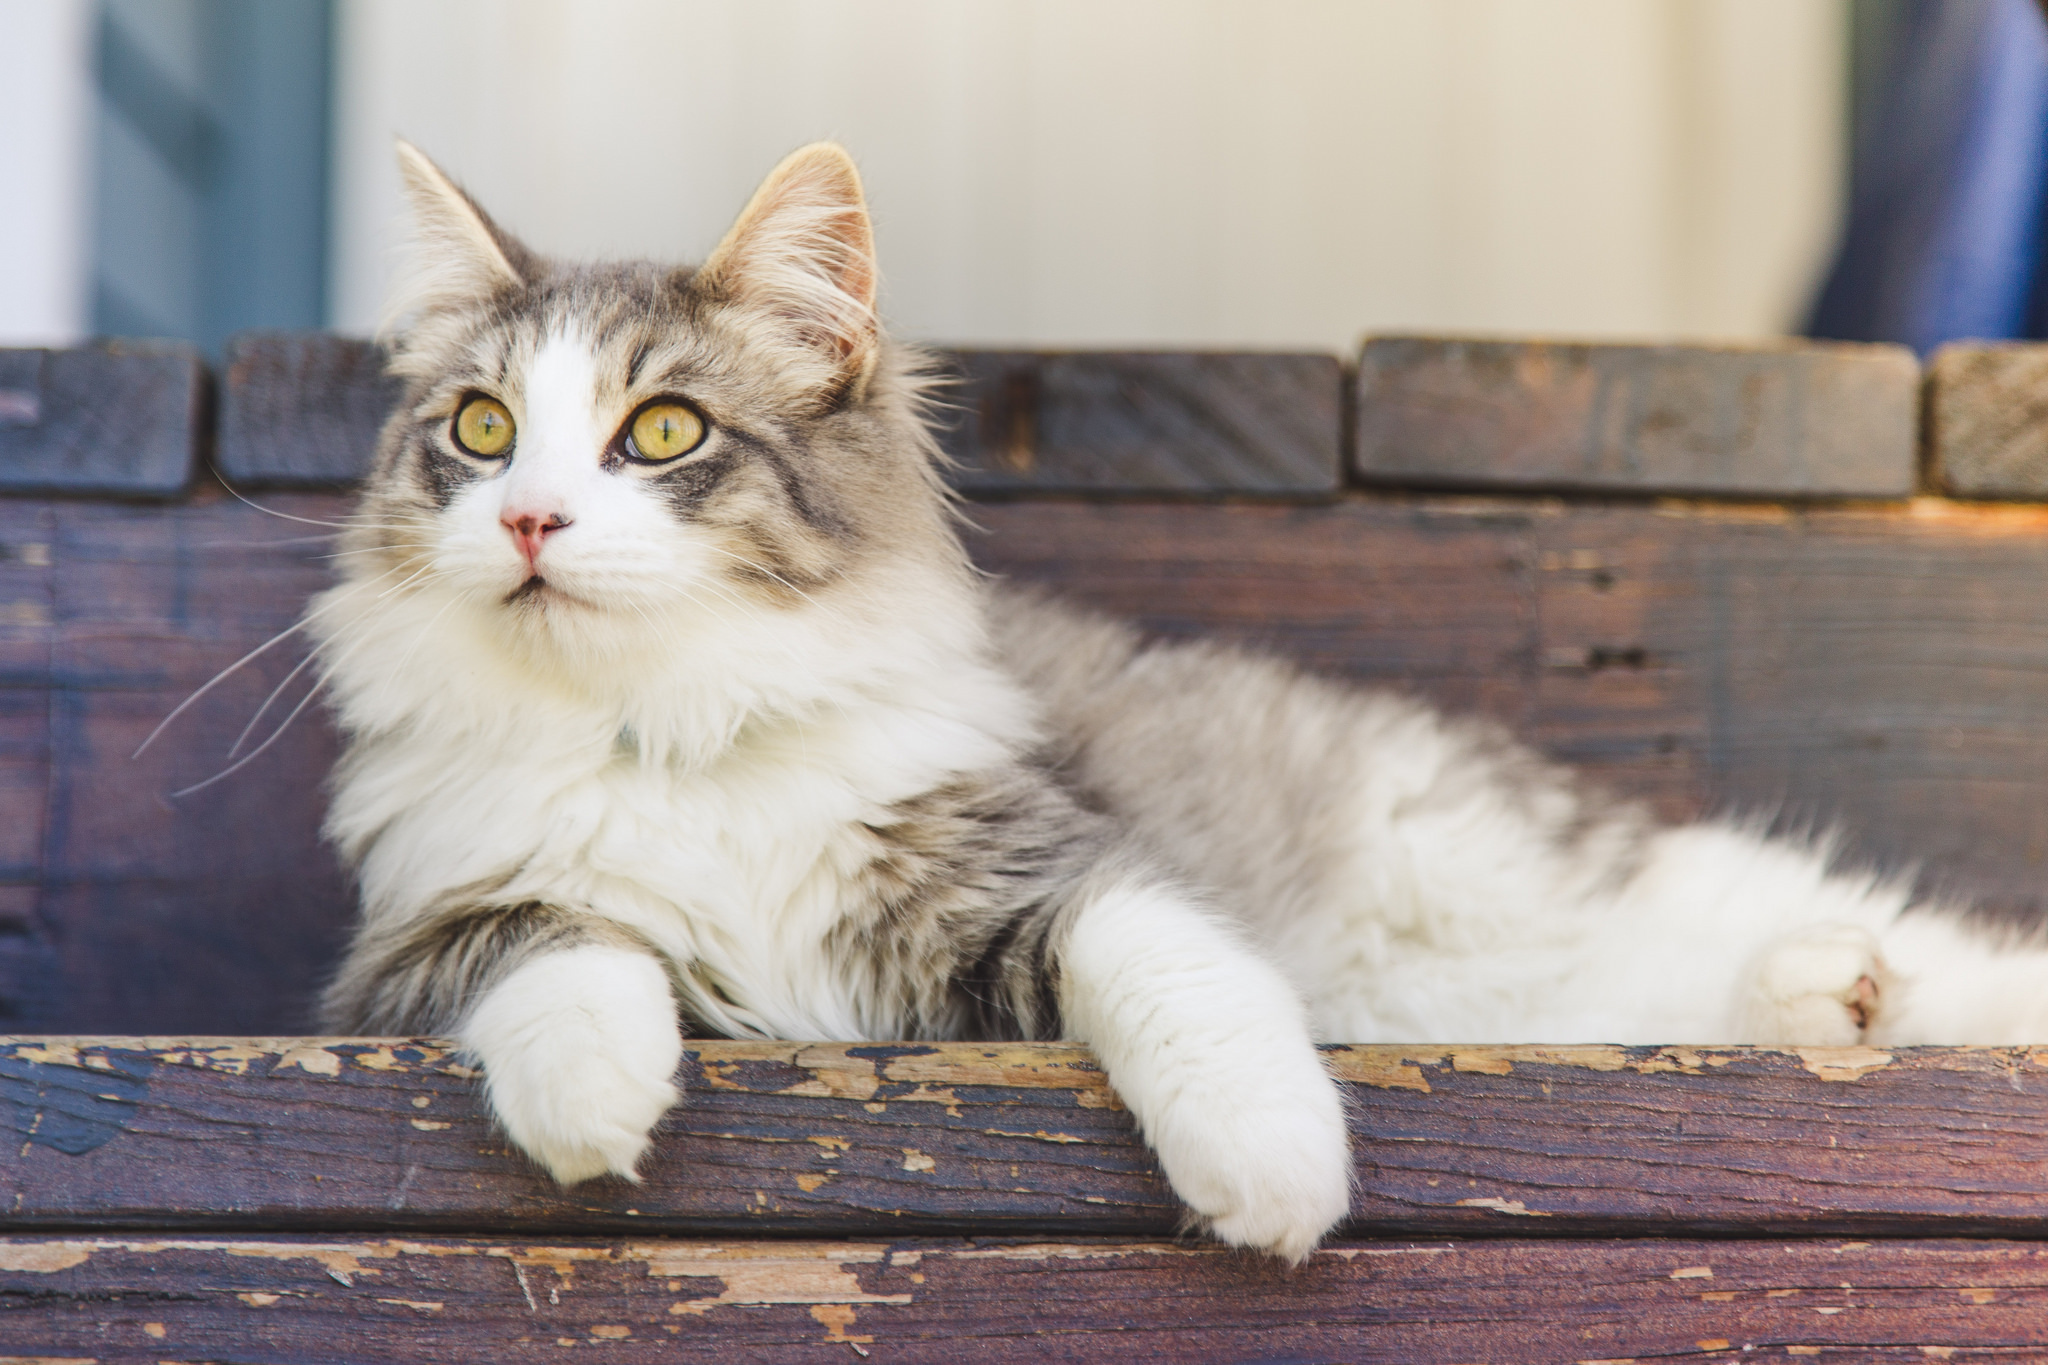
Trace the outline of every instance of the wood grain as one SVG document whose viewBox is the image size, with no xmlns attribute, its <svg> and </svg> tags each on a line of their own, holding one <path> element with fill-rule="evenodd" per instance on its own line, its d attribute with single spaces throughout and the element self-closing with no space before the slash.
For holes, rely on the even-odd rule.
<svg viewBox="0 0 2048 1365">
<path fill-rule="evenodd" d="M 1198 1246 L 1104 1241 L 520 1241 L 473 1239 L 144 1237 L 0 1240 L 0 1292 L 7 1349 L 41 1360 L 206 1360 L 447 1362 L 557 1360 L 571 1347 L 579 1360 L 1001 1362 L 1173 1360 L 1191 1365 L 1243 1361 L 1478 1362 L 1786 1359 L 1807 1356 L 1865 1361 L 2040 1356 L 2048 1294 L 2048 1248 L 2025 1242 L 1572 1241 L 1350 1242 L 1327 1247 L 1298 1269 Z"/>
<path fill-rule="evenodd" d="M 469 1072 L 438 1040 L 31 1038 L 0 1042 L 0 1096 L 15 1138 L 0 1155 L 4 1224 L 17 1229 L 377 1230 L 545 1235 L 889 1236 L 948 1233 L 1172 1236 L 1183 1213 L 1090 1056 L 1071 1046 L 692 1042 L 683 1074 L 688 1100 L 666 1120 L 636 1186 L 608 1178 L 561 1191 L 495 1135 Z M 1357 1178 L 1353 1232 L 1408 1235 L 2043 1235 L 2048 1225 L 2048 1054 L 2022 1049 L 1858 1049 L 1350 1047 L 1325 1050 L 1348 1092 Z"/>
<path fill-rule="evenodd" d="M 1341 478 L 1342 368 L 1335 357 L 1315 354 L 1172 352 L 1022 352 L 965 350 L 946 353 L 960 386 L 944 396 L 952 411 L 942 441 L 958 465 L 954 482 L 973 493 L 1100 490 L 1199 493 L 1318 494 L 1335 490 Z"/>
<path fill-rule="evenodd" d="M 251 487 L 345 487 L 359 481 L 367 471 L 382 423 L 403 392 L 399 383 L 383 375 L 384 351 L 372 342 L 315 332 L 256 331 L 237 334 L 224 346 L 224 380 L 216 464 L 223 477 L 236 484 Z"/>
<path fill-rule="evenodd" d="M 1960 342 L 1943 346 L 1929 362 L 1925 404 L 1928 451 L 1933 472 L 1942 488 L 1961 497 L 2039 499 L 2048 494 L 2048 344 Z"/>
<path fill-rule="evenodd" d="M 117 341 L 70 350 L 0 349 L 0 491 L 44 491 L 162 498 L 183 492 L 191 478 L 210 409 L 205 369 L 195 348 L 183 343 Z"/>
<path fill-rule="evenodd" d="M 1916 488 L 1919 369 L 1911 353 L 1900 347 L 1806 343 L 1757 347 L 1641 346 L 1383 336 L 1369 340 L 1361 355 L 1356 388 L 1355 470 L 1368 483 L 1812 497 L 1904 498 Z"/>
<path fill-rule="evenodd" d="M 1927 500 L 1899 510 L 1744 508 L 1706 504 L 1588 507 L 1551 501 L 1351 496 L 1326 505 L 1018 499 L 977 506 L 973 551 L 989 569 L 1046 583 L 1169 637 L 1218 636 L 1295 657 L 1320 670 L 1499 717 L 1546 749 L 1677 819 L 1729 807 L 1846 827 L 1855 853 L 2026 916 L 2039 909 L 2048 827 L 2048 513 Z M 347 886 L 317 837 L 335 740 L 316 702 L 250 765 L 182 799 L 169 795 L 223 773 L 237 737 L 304 654 L 291 636 L 201 698 L 138 760 L 130 757 L 156 724 L 217 672 L 291 624 L 329 573 L 324 528 L 272 518 L 215 491 L 166 507 L 16 498 L 0 531 L 0 1011 L 17 1031 L 288 1033 L 310 1026 L 309 1002 L 352 913 Z M 318 524 L 347 514 L 342 495 L 267 494 L 262 502 Z M 251 734 L 258 743 L 301 696 L 301 673 Z"/>
</svg>

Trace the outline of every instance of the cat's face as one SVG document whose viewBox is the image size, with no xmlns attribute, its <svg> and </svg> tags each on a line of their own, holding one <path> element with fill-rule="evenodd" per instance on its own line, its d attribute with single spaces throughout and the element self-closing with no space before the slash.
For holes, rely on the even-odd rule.
<svg viewBox="0 0 2048 1365">
<path fill-rule="evenodd" d="M 420 240 L 393 368 L 409 381 L 406 401 L 387 425 L 361 517 L 359 574 L 382 571 L 390 584 L 460 599 L 462 608 L 520 636 L 587 643 L 611 633 L 676 633 L 694 617 L 788 609 L 914 542 L 944 546 L 943 515 L 913 377 L 881 341 L 873 312 L 875 273 L 866 212 L 852 165 L 836 147 L 799 151 L 769 178 L 714 256 L 698 271 L 640 264 L 573 267 L 543 261 L 509 238 L 417 152 L 401 148 Z"/>
</svg>

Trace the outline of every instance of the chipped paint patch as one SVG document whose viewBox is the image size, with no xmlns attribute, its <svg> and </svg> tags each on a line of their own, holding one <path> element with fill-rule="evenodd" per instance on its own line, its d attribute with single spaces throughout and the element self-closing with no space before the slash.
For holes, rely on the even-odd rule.
<svg viewBox="0 0 2048 1365">
<path fill-rule="evenodd" d="M 36 1273 L 52 1273 L 72 1268 L 89 1260 L 96 1248 L 95 1244 L 78 1242 L 0 1242 L 0 1271 Z"/>
<path fill-rule="evenodd" d="M 1710 1279 L 1714 1277 L 1712 1268 L 1708 1266 L 1680 1267 L 1670 1272 L 1667 1278 L 1672 1280 L 1695 1279 Z"/>
<path fill-rule="evenodd" d="M 934 1158 L 917 1149 L 905 1147 L 900 1149 L 903 1155 L 901 1169 L 911 1172 L 932 1172 L 936 1165 Z"/>
<path fill-rule="evenodd" d="M 1430 1094 L 1432 1088 L 1422 1067 L 1440 1065 L 1444 1055 L 1441 1050 L 1422 1051 L 1374 1046 L 1340 1046 L 1322 1051 L 1325 1067 L 1337 1080 L 1385 1089 L 1408 1089 Z"/>
<path fill-rule="evenodd" d="M 870 1344 L 875 1340 L 871 1334 L 848 1335 L 846 1329 L 854 1325 L 857 1317 L 856 1309 L 850 1304 L 834 1303 L 816 1305 L 810 1309 L 810 1316 L 828 1329 L 829 1334 L 824 1338 L 825 1342 L 835 1344 Z"/>
<path fill-rule="evenodd" d="M 717 1279 L 723 1287 L 720 1294 L 673 1305 L 668 1311 L 673 1315 L 700 1315 L 718 1307 L 735 1304 L 910 1303 L 913 1297 L 907 1294 L 878 1295 L 866 1293 L 849 1266 L 882 1263 L 889 1250 L 884 1245 L 854 1243 L 782 1243 L 683 1246 L 653 1243 L 627 1247 L 620 1259 L 645 1261 L 650 1277 Z"/>
<path fill-rule="evenodd" d="M 1806 1069 L 1824 1081 L 1849 1082 L 1891 1065 L 1895 1059 L 1892 1053 L 1859 1046 L 1855 1047 L 1827 1048 L 1810 1047 L 1793 1049 Z"/>
<path fill-rule="evenodd" d="M 397 1298 L 377 1298 L 377 1302 L 390 1305 L 406 1307 L 421 1312 L 438 1312 L 443 1310 L 445 1303 L 438 1301 L 419 1301 Z"/>
<path fill-rule="evenodd" d="M 1545 1217 L 1553 1215 L 1546 1212 L 1528 1209 L 1523 1201 L 1494 1198 L 1468 1198 L 1456 1201 L 1456 1207 L 1482 1208 L 1509 1215 L 1527 1217 Z"/>
<path fill-rule="evenodd" d="M 277 1062 L 273 1070 L 278 1071 L 296 1068 L 313 1075 L 338 1077 L 341 1070 L 342 1056 L 324 1046 L 312 1044 L 291 1047 Z"/>
<path fill-rule="evenodd" d="M 417 1130 L 429 1132 L 444 1131 L 452 1127 L 451 1122 L 428 1120 L 416 1118 L 410 1120 L 410 1126 Z"/>
<path fill-rule="evenodd" d="M 991 1128 L 982 1130 L 985 1135 L 1048 1142 L 1058 1144 L 1079 1144 L 1088 1140 L 1071 1134 L 1048 1132 L 1044 1130 L 1036 1130 L 1029 1132 L 995 1129 Z"/>
<path fill-rule="evenodd" d="M 831 1180 L 830 1174 L 799 1174 L 795 1182 L 801 1191 L 808 1193 L 814 1192 Z"/>
<path fill-rule="evenodd" d="M 1508 1058 L 1492 1052 L 1480 1051 L 1452 1051 L 1450 1061 L 1455 1072 L 1500 1075 L 1507 1075 L 1513 1072 L 1513 1062 Z"/>
<path fill-rule="evenodd" d="M 1959 1299 L 1964 1302 L 1979 1306 L 1995 1302 L 1998 1297 L 1998 1290 L 1990 1288 L 1969 1287 L 1956 1290 Z"/>
<path fill-rule="evenodd" d="M 282 1296 L 275 1293 L 251 1292 L 239 1292 L 234 1296 L 247 1305 L 254 1307 L 267 1307 L 276 1304 Z"/>
</svg>

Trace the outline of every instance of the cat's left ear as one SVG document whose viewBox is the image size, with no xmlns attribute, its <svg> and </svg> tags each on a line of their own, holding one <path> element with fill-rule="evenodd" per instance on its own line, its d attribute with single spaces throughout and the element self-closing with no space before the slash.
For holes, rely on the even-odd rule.
<svg viewBox="0 0 2048 1365">
<path fill-rule="evenodd" d="M 872 372 L 879 346 L 879 329 L 874 307 L 878 280 L 871 226 L 858 173 L 847 151 L 836 144 L 818 142 L 795 151 L 770 173 L 698 275 L 701 284 L 783 329 L 785 336 L 828 368 L 823 387 L 857 392 Z"/>
</svg>

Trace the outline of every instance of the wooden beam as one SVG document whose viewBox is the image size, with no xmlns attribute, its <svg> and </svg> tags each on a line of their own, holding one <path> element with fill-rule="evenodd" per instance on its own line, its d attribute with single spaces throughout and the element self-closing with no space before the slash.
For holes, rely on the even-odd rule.
<svg viewBox="0 0 2048 1365">
<path fill-rule="evenodd" d="M 946 450 L 959 463 L 953 481 L 976 494 L 1048 491 L 1298 494 L 1329 493 L 1341 483 L 1342 367 L 1333 355 L 1199 352 L 1017 352 L 968 350 L 945 353 L 960 378 L 957 390 L 941 395 L 955 411 L 942 433 Z"/>
<path fill-rule="evenodd" d="M 941 431 L 959 487 L 976 492 L 1099 490 L 1132 492 L 1314 494 L 1335 490 L 1341 477 L 1343 374 L 1337 358 L 1325 355 L 1180 352 L 1009 352 L 958 350 L 939 352 L 950 381 L 939 393 Z M 229 342 L 218 466 L 231 483 L 268 487 L 335 487 L 355 483 L 368 469 L 379 428 L 400 390 L 382 375 L 382 352 L 370 342 L 317 333 L 250 332 Z"/>
<path fill-rule="evenodd" d="M 1911 352 L 1896 346 L 1815 343 L 1751 346 L 1607 345 L 1383 336 L 1365 344 L 1357 376 L 1355 461 L 1359 478 L 1375 484 L 1685 493 L 1766 497 L 1901 498 L 1916 489 L 1919 368 Z"/>
<path fill-rule="evenodd" d="M 1926 400 L 1927 441 L 1933 473 L 1943 489 L 1960 496 L 2038 500 L 2048 496 L 2048 344 L 1960 342 L 1941 347 L 1929 364 Z"/>
<path fill-rule="evenodd" d="M 1219 637 L 1295 657 L 1320 670 L 1497 717 L 1550 752 L 1676 819 L 1731 807 L 1848 829 L 1857 856 L 1924 868 L 1933 883 L 2021 913 L 2037 908 L 2048 841 L 2048 730 L 2048 512 L 1931 500 L 1894 508 L 1812 510 L 1708 504 L 1590 507 L 1547 501 L 1350 495 L 1327 504 L 1019 498 L 977 505 L 973 552 L 987 569 L 1045 583 L 1169 638 Z M 310 1002 L 353 914 L 351 892 L 318 835 L 336 739 L 314 701 L 259 759 L 210 787 L 170 798 L 225 771 L 238 735 L 305 654 L 291 635 L 201 698 L 136 760 L 137 747 L 194 689 L 291 624 L 331 573 L 324 527 L 270 517 L 215 490 L 163 508 L 77 500 L 12 500 L 0 532 L 0 1005 L 15 1028 L 75 1032 L 294 1032 L 311 1026 Z M 343 495 L 265 493 L 270 509 L 319 524 L 348 515 Z M 310 669 L 289 683 L 265 720 L 282 721 L 310 681 Z"/>
<path fill-rule="evenodd" d="M 522 1235 L 902 1236 L 911 1234 L 1172 1236 L 1184 1214 L 1089 1055 L 1065 1045 L 691 1043 L 682 1079 L 689 1099 L 666 1120 L 637 1185 L 607 1178 L 562 1191 L 495 1135 L 470 1072 L 437 1040 L 20 1038 L 0 1042 L 0 1088 L 16 1139 L 0 1150 L 0 1220 L 13 1229 L 384 1230 Z M 2048 1084 L 2048 1055 L 2024 1049 L 1815 1049 L 1349 1046 L 1325 1050 L 1347 1090 L 1357 1172 L 1353 1232 L 1412 1236 L 1721 1235 L 2039 1236 L 2048 1231 L 2048 1114 L 2035 1098 Z"/>
<path fill-rule="evenodd" d="M 1917 1362 L 1979 1355 L 2038 1356 L 2048 1292 L 2048 1249 L 2028 1242 L 1739 1240 L 1348 1242 L 1327 1247 L 1297 1269 L 1196 1244 L 1065 1239 L 1046 1241 L 581 1241 L 357 1236 L 224 1238 L 137 1235 L 0 1240 L 5 1349 L 40 1362 L 287 1359 L 297 1362 L 503 1362 L 593 1360 L 932 1362 L 1230 1362 L 1280 1360 L 1432 1363 L 1825 1358 Z"/>
<path fill-rule="evenodd" d="M 383 421 L 402 394 L 402 385 L 383 374 L 383 350 L 371 342 L 316 332 L 262 332 L 240 332 L 225 344 L 223 398 L 216 466 L 228 482 L 245 487 L 286 488 L 348 487 L 359 481 L 367 471 Z"/>
<path fill-rule="evenodd" d="M 190 481 L 210 408 L 205 369 L 195 348 L 183 343 L 121 341 L 68 350 L 0 349 L 0 492 L 89 493 L 162 499 L 182 492 Z"/>
</svg>

